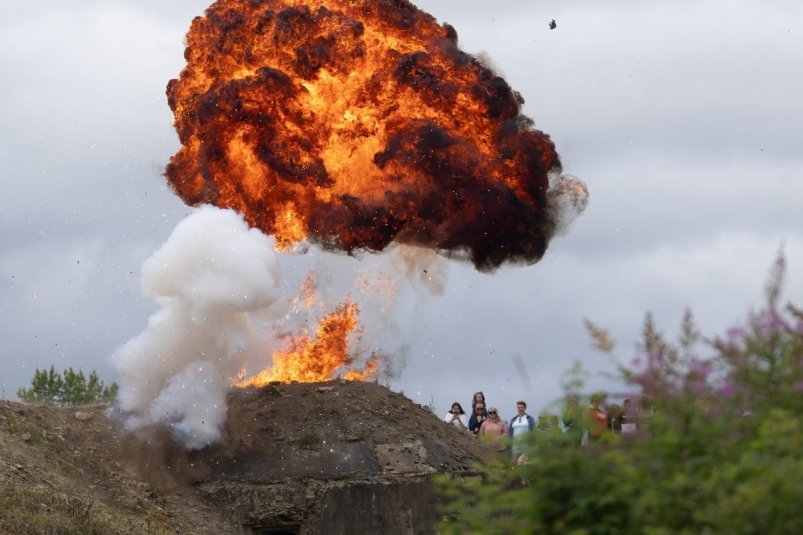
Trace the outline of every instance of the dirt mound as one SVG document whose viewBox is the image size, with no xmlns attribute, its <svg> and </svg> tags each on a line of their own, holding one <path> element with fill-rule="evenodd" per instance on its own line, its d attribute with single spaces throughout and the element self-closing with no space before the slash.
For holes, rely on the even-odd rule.
<svg viewBox="0 0 803 535">
<path fill-rule="evenodd" d="M 133 437 L 105 416 L 106 407 L 59 408 L 0 401 L 0 533 L 84 533 L 92 530 L 105 533 L 241 533 L 241 527 L 290 518 L 302 527 L 305 518 L 326 514 L 309 503 L 324 504 L 335 488 L 351 488 L 354 481 L 387 487 L 391 483 L 416 481 L 438 471 L 467 475 L 484 453 L 471 436 L 441 422 L 430 411 L 375 383 L 335 381 L 327 383 L 270 385 L 264 389 L 235 389 L 230 393 L 224 443 L 193 452 L 181 451 L 161 429 Z M 263 507 L 257 515 L 245 504 L 257 495 L 278 498 L 272 511 Z"/>
<path fill-rule="evenodd" d="M 315 451 L 323 453 L 347 444 L 362 444 L 374 450 L 387 446 L 418 443 L 427 444 L 440 455 L 435 458 L 428 457 L 420 469 L 407 470 L 413 472 L 439 470 L 458 472 L 472 471 L 474 462 L 485 453 L 468 434 L 445 424 L 428 409 L 413 403 L 407 398 L 375 383 L 365 382 L 333 381 L 326 383 L 272 384 L 265 388 L 236 390 L 230 393 L 225 431 L 225 444 L 200 451 L 194 458 L 219 467 L 224 459 L 234 459 L 257 452 L 267 460 L 281 458 L 271 453 L 294 451 Z M 225 476 L 225 472 L 219 468 L 212 470 L 212 477 Z M 381 472 L 404 470 L 382 467 Z"/>
</svg>

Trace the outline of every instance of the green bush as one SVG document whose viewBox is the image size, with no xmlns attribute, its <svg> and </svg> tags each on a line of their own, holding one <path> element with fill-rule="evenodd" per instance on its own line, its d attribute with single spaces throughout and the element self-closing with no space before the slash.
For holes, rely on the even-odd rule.
<svg viewBox="0 0 803 535">
<path fill-rule="evenodd" d="M 107 388 L 93 369 L 87 379 L 81 370 L 76 372 L 73 368 L 67 368 L 62 374 L 58 374 L 52 365 L 49 370 L 36 370 L 29 389 L 22 388 L 17 391 L 17 395 L 22 402 L 62 405 L 82 405 L 96 403 L 109 403 L 115 399 L 119 386 L 115 383 Z"/>
<path fill-rule="evenodd" d="M 767 303 L 762 310 L 749 314 L 745 324 L 705 342 L 711 354 L 703 358 L 696 352 L 701 339 L 688 312 L 684 319 L 678 343 L 669 343 L 656 329 L 649 314 L 646 318 L 638 356 L 627 365 L 617 364 L 619 374 L 630 386 L 632 400 L 647 395 L 654 409 L 632 436 L 609 433 L 584 448 L 569 434 L 532 433 L 528 437 L 528 463 L 514 466 L 500 462 L 484 467 L 481 480 L 467 482 L 443 476 L 435 482 L 446 501 L 440 533 L 568 533 L 588 535 L 618 533 L 672 534 L 685 533 L 772 534 L 803 533 L 803 515 L 799 514 L 803 496 L 803 312 L 791 305 L 777 306 L 785 268 L 783 256 L 778 258 L 767 291 Z M 613 350 L 603 329 L 588 324 L 597 348 Z"/>
</svg>

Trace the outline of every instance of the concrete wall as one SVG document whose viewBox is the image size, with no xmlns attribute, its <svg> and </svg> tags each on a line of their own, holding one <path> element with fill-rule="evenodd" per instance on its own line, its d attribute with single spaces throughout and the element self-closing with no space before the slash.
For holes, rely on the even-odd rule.
<svg viewBox="0 0 803 535">
<path fill-rule="evenodd" d="M 278 516 L 269 500 L 263 500 L 269 494 L 255 486 L 250 487 L 250 491 L 239 495 L 240 518 L 246 519 L 243 528 L 243 535 L 388 535 L 435 535 L 438 518 L 437 501 L 428 476 L 407 478 L 401 477 L 383 481 L 373 480 L 340 482 L 315 489 L 313 499 L 307 494 L 307 508 L 284 509 Z M 246 502 L 250 505 L 251 511 L 244 511 L 242 507 Z M 244 494 L 250 494 L 250 498 L 246 500 Z M 293 500 L 289 495 L 283 498 Z M 272 484 L 273 492 L 277 490 Z"/>
<path fill-rule="evenodd" d="M 436 505 L 436 498 L 428 478 L 415 481 L 407 481 L 397 480 L 391 483 L 359 483 L 332 490 L 328 493 L 319 523 L 309 533 L 318 535 L 375 534 L 422 535 L 436 534 L 435 529 L 439 516 Z"/>
</svg>

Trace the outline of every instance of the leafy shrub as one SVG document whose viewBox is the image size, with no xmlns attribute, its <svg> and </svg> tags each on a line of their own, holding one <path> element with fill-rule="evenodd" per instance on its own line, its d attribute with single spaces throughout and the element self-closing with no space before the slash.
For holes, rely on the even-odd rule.
<svg viewBox="0 0 803 535">
<path fill-rule="evenodd" d="M 702 340 L 689 313 L 685 315 L 678 343 L 670 343 L 656 329 L 649 314 L 645 321 L 638 356 L 628 365 L 617 364 L 619 374 L 632 388 L 632 399 L 647 396 L 653 409 L 634 435 L 609 434 L 582 449 L 569 434 L 532 433 L 528 437 L 528 463 L 514 466 L 498 463 L 484 467 L 482 480 L 468 482 L 442 477 L 435 482 L 447 502 L 440 533 L 563 533 L 586 534 L 631 533 L 661 534 L 692 533 L 774 534 L 803 533 L 803 517 L 799 509 L 803 494 L 803 312 L 790 304 L 782 308 L 778 305 L 785 267 L 783 256 L 778 258 L 770 278 L 765 308 L 749 314 L 745 323 L 705 342 L 712 354 L 703 358 L 696 350 Z M 598 349 L 613 350 L 604 330 L 588 324 Z"/>
<path fill-rule="evenodd" d="M 71 367 L 64 370 L 63 374 L 58 374 L 52 365 L 49 370 L 36 370 L 29 389 L 22 388 L 16 393 L 22 402 L 61 405 L 81 405 L 95 403 L 109 403 L 115 399 L 119 386 L 115 383 L 107 388 L 93 369 L 88 378 L 85 377 L 82 371 L 75 371 Z"/>
</svg>

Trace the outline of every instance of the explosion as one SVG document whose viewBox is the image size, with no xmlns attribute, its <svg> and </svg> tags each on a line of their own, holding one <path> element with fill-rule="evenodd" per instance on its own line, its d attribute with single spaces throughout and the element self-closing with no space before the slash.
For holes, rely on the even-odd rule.
<svg viewBox="0 0 803 535">
<path fill-rule="evenodd" d="M 490 271 L 506 262 L 532 263 L 540 259 L 557 227 L 555 212 L 549 208 L 550 177 L 560 174 L 560 161 L 549 136 L 532 128 L 533 122 L 519 113 L 524 100 L 502 79 L 471 56 L 458 49 L 456 32 L 404 0 L 219 0 L 193 21 L 187 37 L 186 66 L 177 80 L 171 80 L 166 91 L 182 146 L 166 168 L 166 178 L 179 196 L 192 206 L 207 203 L 241 212 L 249 224 L 275 237 L 280 248 L 289 249 L 302 240 L 349 253 L 384 250 L 392 241 L 432 249 L 446 256 L 468 259 L 480 270 Z"/>
<path fill-rule="evenodd" d="M 161 305 L 142 333 L 119 348 L 114 357 L 121 380 L 119 406 L 129 430 L 165 423 L 189 449 L 219 441 L 229 387 L 261 386 L 272 381 L 323 381 L 339 376 L 352 380 L 372 379 L 386 362 L 376 351 L 367 357 L 353 344 L 360 340 L 359 307 L 348 298 L 323 316 L 312 331 L 289 335 L 283 322 L 298 313 L 308 318 L 320 304 L 311 273 L 297 298 L 288 301 L 279 294 L 277 253 L 309 243 L 350 254 L 382 251 L 396 243 L 410 280 L 417 280 L 435 294 L 443 293 L 444 275 L 432 259 L 439 255 L 471 261 L 479 271 L 492 271 L 504 263 L 535 263 L 545 253 L 549 240 L 585 208 L 589 196 L 585 185 L 574 177 L 562 176 L 559 158 L 549 137 L 520 112 L 524 99 L 489 69 L 457 47 L 457 32 L 404 0 L 219 0 L 193 21 L 187 37 L 186 66 L 166 90 L 182 146 L 164 172 L 174 191 L 188 204 L 202 207 L 180 223 L 166 243 L 143 266 L 143 291 Z M 365 277 L 359 284 L 383 290 L 383 300 L 392 301 L 398 285 L 384 276 Z M 273 364 L 252 377 L 244 378 L 249 365 L 263 367 L 269 356 Z"/>
<path fill-rule="evenodd" d="M 272 359 L 273 365 L 252 377 L 238 382 L 237 387 L 264 386 L 273 381 L 284 382 L 298 381 L 303 382 L 318 382 L 332 379 L 335 372 L 352 363 L 354 356 L 350 352 L 350 336 L 358 325 L 359 319 L 359 308 L 353 303 L 347 301 L 331 313 L 324 316 L 318 324 L 314 339 L 304 334 L 292 337 L 290 350 L 273 352 Z M 378 371 L 378 358 L 375 354 L 367 363 L 363 371 L 353 369 L 345 372 L 343 378 L 349 380 L 368 380 Z"/>
</svg>

